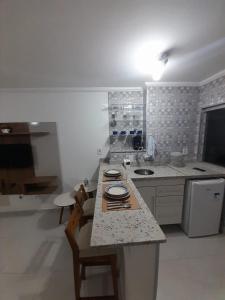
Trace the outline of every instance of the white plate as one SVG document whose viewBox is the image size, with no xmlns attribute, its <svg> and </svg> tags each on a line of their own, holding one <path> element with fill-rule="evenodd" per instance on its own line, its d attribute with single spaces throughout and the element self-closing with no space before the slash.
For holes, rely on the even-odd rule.
<svg viewBox="0 0 225 300">
<path fill-rule="evenodd" d="M 107 194 L 105 194 L 106 199 L 108 202 L 109 203 L 113 203 L 115 201 L 124 201 L 130 197 L 130 196 L 129 192 L 127 195 L 121 197 L 117 197 L 117 199 L 114 195 L 114 197 L 110 196 Z"/>
<path fill-rule="evenodd" d="M 110 169 L 108 170 L 107 170 L 104 172 L 105 176 L 120 176 L 121 174 L 122 173 L 118 170 L 114 169 Z"/>
<path fill-rule="evenodd" d="M 115 185 L 117 184 L 110 186 L 105 189 L 106 194 L 110 197 L 116 197 L 114 198 L 124 197 L 128 195 L 129 193 L 128 189 L 125 186 L 121 185 Z"/>
</svg>

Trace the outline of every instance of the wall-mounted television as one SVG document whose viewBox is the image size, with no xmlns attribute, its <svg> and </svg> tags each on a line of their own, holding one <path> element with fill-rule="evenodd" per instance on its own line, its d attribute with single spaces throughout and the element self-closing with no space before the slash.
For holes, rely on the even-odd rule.
<svg viewBox="0 0 225 300">
<path fill-rule="evenodd" d="M 28 167 L 33 166 L 33 159 L 32 148 L 30 144 L 0 144 L 0 168 L 24 168 Z"/>
</svg>

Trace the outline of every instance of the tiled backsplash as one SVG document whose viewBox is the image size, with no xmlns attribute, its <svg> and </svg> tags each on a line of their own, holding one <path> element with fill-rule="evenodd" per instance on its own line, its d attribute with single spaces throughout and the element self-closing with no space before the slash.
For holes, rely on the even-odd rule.
<svg viewBox="0 0 225 300">
<path fill-rule="evenodd" d="M 204 126 L 201 126 L 200 143 L 199 142 L 200 118 L 202 108 L 212 105 L 216 105 L 221 103 L 225 103 L 225 76 L 200 87 L 167 87 L 154 86 L 147 88 L 146 99 L 146 111 L 143 105 L 144 120 L 146 117 L 146 125 L 143 121 L 143 131 L 145 131 L 145 124 L 147 139 L 150 134 L 155 138 L 157 147 L 157 155 L 154 163 L 167 163 L 170 159 L 170 152 L 177 151 L 183 151 L 186 147 L 189 153 L 185 156 L 187 161 L 191 161 L 197 159 L 198 149 L 201 153 L 203 138 Z M 122 103 L 128 101 L 143 101 L 144 92 L 109 92 L 109 103 Z M 115 161 L 119 161 L 128 156 L 125 148 L 121 142 L 120 149 L 124 153 L 111 153 L 111 159 Z M 128 129 L 122 126 L 119 130 Z"/>
<path fill-rule="evenodd" d="M 225 76 L 223 76 L 211 82 L 200 87 L 200 94 L 199 109 L 203 108 L 203 107 L 225 103 Z"/>
<path fill-rule="evenodd" d="M 109 122 L 110 144 L 110 149 L 111 153 L 120 152 L 128 152 L 133 151 L 132 142 L 132 137 L 139 132 L 139 134 L 143 135 L 144 126 L 144 114 L 143 91 L 130 91 L 124 92 L 116 91 L 114 92 L 109 92 L 108 98 L 109 106 Z"/>
<path fill-rule="evenodd" d="M 201 114 L 202 110 L 203 109 L 209 106 L 216 106 L 220 104 L 225 104 L 225 76 L 223 76 L 213 81 L 200 87 L 200 92 L 198 106 L 198 112 L 197 121 L 198 119 L 197 127 L 199 132 L 199 136 L 196 137 L 196 141 L 200 140 L 199 141 L 198 154 L 198 159 L 201 160 L 202 156 L 204 140 L 204 135 L 206 120 L 206 114 Z"/>
<path fill-rule="evenodd" d="M 197 107 L 199 96 L 199 89 L 196 87 L 148 87 L 147 92 L 146 118 L 147 122 L 146 128 L 147 136 L 152 135 L 156 141 L 158 154 L 155 159 L 161 163 L 167 163 L 170 159 L 170 153 L 176 151 L 182 152 L 184 148 L 187 148 L 188 154 L 185 160 L 193 160 L 196 154 L 194 144 L 196 133 L 196 125 Z"/>
</svg>

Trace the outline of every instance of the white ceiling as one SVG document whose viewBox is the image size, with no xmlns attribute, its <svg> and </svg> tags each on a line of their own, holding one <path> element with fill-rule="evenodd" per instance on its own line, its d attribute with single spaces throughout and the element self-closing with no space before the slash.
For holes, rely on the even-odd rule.
<svg viewBox="0 0 225 300">
<path fill-rule="evenodd" d="M 0 0 L 0 87 L 6 88 L 21 87 L 66 87 L 99 86 L 138 86 L 151 79 L 137 71 L 134 61 L 135 52 L 142 44 L 148 42 L 154 42 L 159 40 L 165 44 L 165 50 L 172 49 L 171 56 L 164 75 L 162 81 L 180 81 L 191 82 L 200 81 L 220 71 L 225 69 L 225 0 L 219 0 L 62 0 Z"/>
</svg>

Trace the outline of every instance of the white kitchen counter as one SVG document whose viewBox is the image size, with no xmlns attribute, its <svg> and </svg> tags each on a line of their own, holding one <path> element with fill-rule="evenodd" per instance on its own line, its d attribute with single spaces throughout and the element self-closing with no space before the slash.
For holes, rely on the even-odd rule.
<svg viewBox="0 0 225 300">
<path fill-rule="evenodd" d="M 150 186 L 159 181 L 165 185 L 165 181 L 171 182 L 175 180 L 178 183 L 183 182 L 178 188 L 184 185 L 184 179 L 225 177 L 225 168 L 202 162 L 195 162 L 191 163 L 187 163 L 185 167 L 181 168 L 170 166 L 140 166 L 132 167 L 126 171 L 128 181 L 136 196 L 141 209 L 135 210 L 126 210 L 120 211 L 102 212 L 102 181 L 103 171 L 111 167 L 120 169 L 124 172 L 124 168 L 120 165 L 101 164 L 100 166 L 96 202 L 91 241 L 91 246 L 114 246 L 118 249 L 120 260 L 120 295 L 122 300 L 134 300 L 138 299 L 147 300 L 156 300 L 159 254 L 159 244 L 166 241 L 165 236 L 151 212 L 132 181 L 140 183 L 142 180 L 150 182 Z M 154 174 L 145 176 L 134 173 L 134 169 L 146 168 L 152 170 Z M 205 172 L 192 169 L 196 167 L 206 170 Z"/>
<path fill-rule="evenodd" d="M 225 168 L 203 162 L 194 162 L 190 163 L 187 163 L 185 167 L 180 168 L 168 165 L 166 166 L 140 166 L 132 167 L 126 171 L 129 182 L 138 200 L 141 209 L 133 210 L 114 211 L 108 212 L 102 212 L 102 178 L 104 170 L 110 167 L 121 169 L 124 173 L 124 168 L 120 165 L 101 164 L 100 167 L 95 209 L 91 242 L 91 246 L 100 246 L 119 245 L 143 243 L 159 243 L 165 241 L 165 237 L 162 231 L 151 212 L 132 181 L 133 180 L 141 180 L 178 178 L 189 179 L 193 178 L 197 179 L 221 177 L 225 177 Z M 141 168 L 151 169 L 155 174 L 150 175 L 138 175 L 133 171 Z M 192 168 L 197 167 L 205 170 L 205 173 Z"/>
<path fill-rule="evenodd" d="M 117 248 L 120 271 L 119 282 L 119 291 L 121 300 L 135 300 L 139 299 L 146 300 L 156 300 L 158 276 L 159 252 L 159 244 L 166 241 L 165 236 L 145 202 L 141 196 L 130 178 L 127 179 L 139 203 L 140 209 L 134 210 L 113 211 L 107 212 L 102 212 L 102 179 L 104 170 L 110 167 L 119 168 L 123 172 L 124 170 L 122 166 L 105 164 L 101 164 L 100 166 L 95 208 L 91 240 L 91 246 L 112 246 Z"/>
<path fill-rule="evenodd" d="M 145 243 L 160 243 L 166 240 L 165 236 L 157 222 L 136 188 L 133 183 L 132 180 L 128 179 L 130 185 L 139 203 L 140 209 L 134 210 L 126 210 L 118 211 L 102 212 L 102 182 L 103 172 L 110 167 L 116 168 L 124 171 L 121 165 L 116 165 L 100 164 L 99 177 L 95 208 L 91 241 L 91 246 L 100 246 L 119 245 Z M 177 172 L 172 170 L 175 174 Z"/>
<path fill-rule="evenodd" d="M 127 172 L 130 178 L 136 180 L 141 179 L 139 180 L 148 179 L 154 179 L 183 178 L 187 179 L 196 178 L 210 178 L 221 177 L 219 176 L 225 177 L 225 168 L 212 164 L 204 162 L 189 162 L 191 163 L 186 163 L 184 167 L 175 167 L 171 165 L 159 166 L 147 166 L 143 165 L 139 166 L 134 166 L 130 167 Z M 150 175 L 139 175 L 133 172 L 137 169 L 143 169 L 141 168 L 153 170 L 154 174 Z M 195 167 L 206 170 L 204 172 L 192 169 Z"/>
<path fill-rule="evenodd" d="M 160 179 L 173 177 L 177 178 L 186 176 L 184 174 L 180 172 L 176 169 L 174 169 L 169 166 L 145 166 L 141 165 L 143 166 L 130 167 L 127 171 L 128 174 L 131 179 L 144 179 L 149 178 L 156 179 L 160 178 Z M 153 171 L 155 173 L 151 175 L 139 175 L 133 172 L 137 169 L 148 169 Z"/>
<path fill-rule="evenodd" d="M 225 168 L 212 164 L 204 162 L 190 162 L 192 163 L 187 163 L 184 167 L 178 168 L 179 167 L 170 166 L 170 167 L 178 172 L 183 174 L 187 179 L 194 178 L 209 178 L 220 177 L 225 177 Z M 200 170 L 195 170 L 192 168 L 196 167 L 205 170 L 205 172 L 199 171 Z"/>
</svg>

